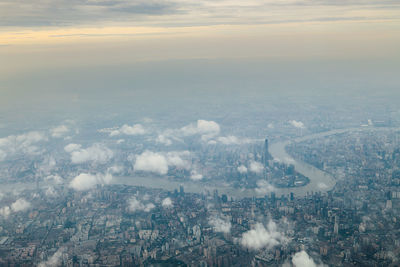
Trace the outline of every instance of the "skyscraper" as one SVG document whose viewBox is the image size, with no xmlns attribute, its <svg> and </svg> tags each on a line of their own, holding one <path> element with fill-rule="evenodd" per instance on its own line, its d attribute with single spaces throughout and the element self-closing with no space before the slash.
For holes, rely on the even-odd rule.
<svg viewBox="0 0 400 267">
<path fill-rule="evenodd" d="M 264 166 L 267 167 L 268 165 L 268 161 L 272 159 L 272 157 L 269 152 L 268 140 L 266 137 L 264 147 Z"/>
</svg>

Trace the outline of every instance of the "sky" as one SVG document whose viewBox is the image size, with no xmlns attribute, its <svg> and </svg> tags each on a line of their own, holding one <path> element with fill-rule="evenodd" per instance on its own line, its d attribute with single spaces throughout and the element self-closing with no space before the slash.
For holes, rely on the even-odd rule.
<svg viewBox="0 0 400 267">
<path fill-rule="evenodd" d="M 210 91 L 234 90 L 238 94 L 252 91 L 256 94 L 263 90 L 273 92 L 289 88 L 295 93 L 311 89 L 316 93 L 363 88 L 374 91 L 387 90 L 392 93 L 398 89 L 400 65 L 400 2 L 395 0 L 261 0 L 257 1 L 221 0 L 208 1 L 176 0 L 0 0 L 0 76 L 1 108 L 15 115 L 18 107 L 30 105 L 40 109 L 46 103 L 68 102 L 73 106 L 82 99 L 113 99 L 114 94 L 120 93 L 116 103 L 130 98 L 142 103 L 142 99 L 152 99 L 156 90 L 159 97 L 151 106 L 158 106 L 167 96 L 174 99 L 207 96 Z"/>
<path fill-rule="evenodd" d="M 301 59 L 308 58 L 388 58 L 399 57 L 400 33 L 400 1 L 388 0 L 274 0 L 248 1 L 228 0 L 206 1 L 182 0 L 115 0 L 0 0 L 0 57 L 5 64 L 1 64 L 0 70 L 3 75 L 10 75 L 39 68 L 66 66 L 130 63 L 134 62 L 178 59 L 259 58 Z"/>
</svg>

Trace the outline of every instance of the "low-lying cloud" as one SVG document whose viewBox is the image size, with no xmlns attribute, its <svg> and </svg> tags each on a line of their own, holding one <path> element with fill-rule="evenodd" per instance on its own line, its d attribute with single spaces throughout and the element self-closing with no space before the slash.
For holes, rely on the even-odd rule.
<svg viewBox="0 0 400 267">
<path fill-rule="evenodd" d="M 64 150 L 69 153 L 70 153 L 71 157 L 71 162 L 75 164 L 79 164 L 87 162 L 91 162 L 103 164 L 107 162 L 112 158 L 114 154 L 110 149 L 105 146 L 101 144 L 95 144 L 85 149 L 81 148 L 81 145 L 75 144 L 70 144 L 66 146 L 65 145 Z"/>
<path fill-rule="evenodd" d="M 171 208 L 173 207 L 173 203 L 170 197 L 168 197 L 162 200 L 162 207 L 167 208 Z"/>
<path fill-rule="evenodd" d="M 302 252 L 298 252 L 293 256 L 292 261 L 292 263 L 294 267 L 323 267 L 327 265 L 322 264 L 316 264 L 312 258 L 304 251 L 300 251 Z"/>
<path fill-rule="evenodd" d="M 96 185 L 101 184 L 109 184 L 112 180 L 113 179 L 112 175 L 108 173 L 106 174 L 97 174 L 81 173 L 72 180 L 69 185 L 71 188 L 77 191 L 85 191 L 94 188 Z"/>
<path fill-rule="evenodd" d="M 251 161 L 249 165 L 249 170 L 254 173 L 259 174 L 261 174 L 263 172 L 264 168 L 263 164 L 259 162 L 255 161 Z"/>
<path fill-rule="evenodd" d="M 141 211 L 148 212 L 149 212 L 156 207 L 155 206 L 153 203 L 147 203 L 145 204 L 143 203 L 135 197 L 132 197 L 132 198 L 128 200 L 128 211 L 133 212 Z"/>
<path fill-rule="evenodd" d="M 21 153 L 29 155 L 37 155 L 41 153 L 41 151 L 37 145 L 37 143 L 42 142 L 47 140 L 47 137 L 43 133 L 34 131 L 19 135 L 11 135 L 0 139 L 0 160 L 4 160 L 6 157 Z"/>
<path fill-rule="evenodd" d="M 296 128 L 303 129 L 305 128 L 305 126 L 303 122 L 294 120 L 290 120 L 289 122 L 292 126 Z"/>
<path fill-rule="evenodd" d="M 230 233 L 230 232 L 232 225 L 230 221 L 226 218 L 222 218 L 222 216 L 212 216 L 214 217 L 210 217 L 208 221 L 211 226 L 213 227 L 213 231 L 216 232 L 226 233 Z"/>
<path fill-rule="evenodd" d="M 266 181 L 264 180 L 258 180 L 257 183 L 257 188 L 255 188 L 256 193 L 260 194 L 261 195 L 265 195 L 275 191 L 276 190 L 275 187 Z"/>
<path fill-rule="evenodd" d="M 191 163 L 187 158 L 191 155 L 189 151 L 174 151 L 166 153 L 147 151 L 145 151 L 141 154 L 136 156 L 136 160 L 134 164 L 134 170 L 137 171 L 150 172 L 158 174 L 163 175 L 167 174 L 170 166 L 176 167 L 182 169 L 191 169 Z"/>
<path fill-rule="evenodd" d="M 257 250 L 263 248 L 270 249 L 280 244 L 286 240 L 286 237 L 282 233 L 278 231 L 276 224 L 271 220 L 268 224 L 266 229 L 262 223 L 257 223 L 254 228 L 244 233 L 240 241 L 241 245 L 245 247 L 250 249 Z"/>
<path fill-rule="evenodd" d="M 12 212 L 20 212 L 25 211 L 31 208 L 31 204 L 23 198 L 19 198 L 9 206 L 7 206 L 0 208 L 0 216 L 7 218 Z"/>
<path fill-rule="evenodd" d="M 126 135 L 142 135 L 146 134 L 147 131 L 145 129 L 141 124 L 136 124 L 132 126 L 126 125 L 128 124 L 125 124 L 121 127 L 111 131 L 110 134 L 110 136 Z"/>
</svg>

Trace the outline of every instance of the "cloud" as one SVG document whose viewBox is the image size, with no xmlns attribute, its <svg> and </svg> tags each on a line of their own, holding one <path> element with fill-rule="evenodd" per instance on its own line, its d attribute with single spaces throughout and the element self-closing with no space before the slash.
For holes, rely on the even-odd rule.
<svg viewBox="0 0 400 267">
<path fill-rule="evenodd" d="M 206 141 L 211 138 L 219 134 L 220 132 L 220 128 L 219 124 L 213 121 L 199 120 L 198 119 L 197 124 L 190 124 L 181 128 L 180 130 L 184 136 L 201 135 L 201 140 Z"/>
<path fill-rule="evenodd" d="M 62 262 L 62 257 L 64 250 L 64 248 L 60 248 L 46 261 L 39 263 L 38 267 L 54 267 L 61 266 Z"/>
<path fill-rule="evenodd" d="M 162 200 L 162 207 L 166 208 L 170 208 L 173 207 L 173 203 L 171 199 L 171 198 L 168 197 Z"/>
<path fill-rule="evenodd" d="M 123 125 L 123 126 L 117 129 L 110 132 L 110 136 L 115 136 L 123 134 L 126 135 L 143 135 L 147 132 L 141 124 L 136 124 L 132 126 L 130 126 L 126 124 Z"/>
<path fill-rule="evenodd" d="M 272 192 L 276 190 L 275 187 L 266 181 L 264 180 L 259 180 L 257 182 L 257 186 L 259 187 L 255 188 L 255 190 L 258 194 L 265 195 Z"/>
<path fill-rule="evenodd" d="M 390 0 L 386 1 L 379 0 L 363 1 L 356 0 L 342 1 L 329 1 L 325 0 L 317 1 L 304 0 L 274 1 L 270 0 L 264 1 L 220 1 L 216 4 L 208 1 L 158 0 L 153 1 L 137 0 L 133 1 L 119 0 L 110 1 L 106 0 L 80 0 L 70 1 L 66 0 L 50 1 L 36 1 L 35 5 L 31 5 L 31 1 L 27 0 L 14 1 L 10 0 L 3 0 L 0 12 L 0 26 L 25 26 L 29 27 L 46 26 L 59 26 L 86 25 L 96 23 L 124 22 L 133 21 L 142 25 L 160 25 L 172 17 L 176 22 L 167 26 L 175 25 L 190 26 L 197 25 L 244 24 L 251 22 L 255 24 L 282 23 L 293 21 L 301 22 L 321 19 L 319 14 L 326 14 L 336 20 L 343 20 L 352 15 L 351 11 L 355 9 L 369 11 L 361 13 L 368 18 L 374 18 L 374 8 L 398 8 L 398 2 Z M 303 13 L 310 9 L 318 11 L 315 15 L 305 17 Z M 268 11 L 285 15 L 278 20 L 273 16 L 268 16 Z M 390 14 L 383 13 L 383 18 L 390 18 Z M 232 16 L 233 12 L 239 16 Z"/>
<path fill-rule="evenodd" d="M 5 206 L 5 207 L 0 208 L 0 216 L 7 218 L 11 213 L 11 210 L 9 206 Z"/>
<path fill-rule="evenodd" d="M 28 210 L 31 206 L 31 204 L 23 198 L 20 198 L 15 201 L 15 202 L 10 205 L 12 206 L 7 206 L 0 208 L 0 216 L 7 218 L 12 212 L 17 212 L 24 211 Z"/>
<path fill-rule="evenodd" d="M 61 184 L 63 183 L 63 179 L 58 175 L 57 174 L 55 175 L 50 175 L 44 178 L 45 181 L 52 181 L 56 184 Z"/>
<path fill-rule="evenodd" d="M 247 173 L 248 170 L 247 167 L 243 166 L 245 165 L 241 165 L 237 167 L 238 172 L 242 174 Z"/>
<path fill-rule="evenodd" d="M 95 144 L 90 147 L 83 149 L 82 148 L 76 149 L 78 147 L 76 146 L 67 147 L 71 145 L 71 144 L 66 147 L 63 149 L 70 151 L 71 157 L 71 162 L 75 164 L 78 164 L 88 162 L 94 162 L 103 164 L 110 160 L 113 156 L 113 152 L 109 149 L 103 145 L 99 144 Z"/>
<path fill-rule="evenodd" d="M 252 140 L 245 138 L 239 138 L 235 136 L 231 135 L 229 136 L 223 137 L 219 137 L 218 136 L 217 141 L 225 145 L 234 145 L 247 144 L 252 142 Z"/>
<path fill-rule="evenodd" d="M 195 170 L 192 170 L 191 173 L 190 179 L 195 180 L 199 180 L 203 179 L 203 175 L 199 173 Z"/>
<path fill-rule="evenodd" d="M 303 129 L 305 128 L 305 126 L 303 122 L 294 120 L 290 120 L 289 122 L 292 126 L 296 128 Z"/>
<path fill-rule="evenodd" d="M 257 250 L 263 248 L 270 249 L 280 244 L 286 240 L 286 238 L 281 232 L 277 231 L 277 227 L 275 223 L 271 220 L 268 224 L 266 229 L 262 223 L 257 223 L 254 228 L 244 233 L 240 241 L 241 245 L 245 247 L 250 249 Z"/>
<path fill-rule="evenodd" d="M 113 178 L 111 174 L 107 173 L 108 174 L 96 174 L 96 175 L 85 173 L 81 173 L 72 180 L 69 185 L 72 189 L 79 191 L 85 191 L 93 188 L 98 184 L 109 184 Z"/>
<path fill-rule="evenodd" d="M 56 162 L 53 156 L 46 156 L 43 161 L 40 165 L 38 169 L 43 173 L 45 174 L 49 174 L 56 166 Z"/>
<path fill-rule="evenodd" d="M 151 172 L 163 175 L 167 174 L 168 170 L 168 163 L 166 158 L 160 153 L 155 153 L 150 151 L 146 151 L 136 157 L 136 161 L 134 165 L 134 170 L 137 171 Z"/>
<path fill-rule="evenodd" d="M 146 151 L 141 154 L 137 156 L 134 166 L 134 171 L 141 171 L 157 173 L 157 174 L 164 175 L 168 173 L 169 166 L 174 166 L 178 168 L 186 169 L 190 169 L 190 162 L 184 158 L 191 155 L 189 151 L 174 151 L 166 153 L 159 153 L 148 151 Z"/>
<path fill-rule="evenodd" d="M 168 152 L 166 155 L 167 162 L 169 166 L 174 166 L 183 169 L 189 169 L 190 167 L 190 163 L 187 159 L 183 159 L 186 157 L 186 158 L 190 156 L 192 154 L 188 151 L 171 151 L 173 152 Z"/>
<path fill-rule="evenodd" d="M 41 152 L 36 145 L 37 143 L 42 142 L 47 140 L 47 137 L 42 133 L 36 131 L 32 131 L 25 134 L 17 135 L 11 135 L 0 139 L 0 160 L 4 160 L 8 156 L 14 155 L 20 153 L 30 155 L 37 155 Z"/>
<path fill-rule="evenodd" d="M 249 166 L 249 170 L 252 172 L 257 174 L 261 174 L 263 172 L 264 168 L 263 164 L 259 163 L 261 162 L 251 161 Z"/>
<path fill-rule="evenodd" d="M 316 264 L 312 258 L 304 251 L 300 251 L 302 252 L 298 252 L 293 256 L 292 261 L 294 267 L 322 267 L 326 265 L 322 264 Z"/>
<path fill-rule="evenodd" d="M 152 203 L 143 204 L 142 202 L 135 197 L 132 197 L 132 198 L 128 200 L 128 210 L 131 212 L 141 211 L 148 212 L 155 208 L 155 205 Z"/>
<path fill-rule="evenodd" d="M 202 120 L 198 120 L 196 123 L 192 123 L 183 127 L 179 129 L 167 129 L 157 136 L 156 141 L 158 143 L 163 144 L 167 146 L 171 145 L 173 141 L 184 142 L 184 137 L 196 136 L 200 136 L 202 142 L 208 142 L 212 141 L 215 142 L 215 140 L 209 140 L 219 135 L 220 131 L 220 127 L 219 124 L 213 121 Z"/>
<path fill-rule="evenodd" d="M 320 189 L 324 190 L 328 188 L 328 185 L 324 184 L 326 183 L 321 182 L 319 183 L 317 184 L 319 185 L 317 185 L 319 189 Z"/>
<path fill-rule="evenodd" d="M 172 140 L 163 134 L 159 134 L 156 140 L 157 143 L 165 144 L 163 145 L 170 146 L 172 144 Z"/>
<path fill-rule="evenodd" d="M 119 174 L 123 172 L 124 171 L 124 167 L 120 165 L 115 165 L 110 167 L 109 167 L 107 171 L 113 174 Z"/>
<path fill-rule="evenodd" d="M 17 6 L 14 1 L 5 0 L 2 4 L 2 10 L 0 10 L 0 26 L 56 26 L 77 25 L 96 22 L 104 22 L 136 19 L 134 21 L 143 20 L 149 16 L 160 16 L 166 14 L 173 14 L 178 12 L 177 6 L 172 1 L 152 1 L 138 0 L 134 1 L 118 0 L 113 1 L 103 0 L 91 0 L 85 1 L 81 0 L 73 1 L 62 0 L 56 1 L 38 1 L 33 7 L 30 1 L 26 0 L 21 0 Z"/>
<path fill-rule="evenodd" d="M 59 138 L 62 137 L 69 132 L 69 128 L 65 125 L 60 125 L 60 126 L 53 128 L 50 130 L 51 136 L 55 138 Z"/>
<path fill-rule="evenodd" d="M 19 199 L 15 201 L 15 202 L 11 204 L 11 207 L 12 211 L 17 212 L 21 211 L 25 211 L 31 207 L 31 204 L 29 202 L 22 198 Z"/>
<path fill-rule="evenodd" d="M 210 217 L 208 221 L 209 223 L 213 228 L 214 232 L 229 233 L 230 233 L 231 227 L 232 227 L 231 222 L 226 219 L 222 219 L 221 217 Z"/>
<path fill-rule="evenodd" d="M 55 187 L 49 186 L 45 192 L 45 195 L 48 197 L 53 197 L 57 196 L 57 194 L 54 188 Z"/>
<path fill-rule="evenodd" d="M 64 150 L 68 153 L 70 153 L 74 151 L 79 150 L 81 149 L 81 145 L 79 144 L 74 144 L 73 143 L 66 145 L 64 148 Z"/>
</svg>

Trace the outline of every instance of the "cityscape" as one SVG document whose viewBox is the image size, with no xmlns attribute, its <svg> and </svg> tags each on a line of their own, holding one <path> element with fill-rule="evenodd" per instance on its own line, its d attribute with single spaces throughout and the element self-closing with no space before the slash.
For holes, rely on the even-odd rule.
<svg viewBox="0 0 400 267">
<path fill-rule="evenodd" d="M 163 267 L 337 267 L 400 267 L 400 0 L 199 0 L 0 0 L 0 267 L 112 267 L 116 266 Z"/>
</svg>

